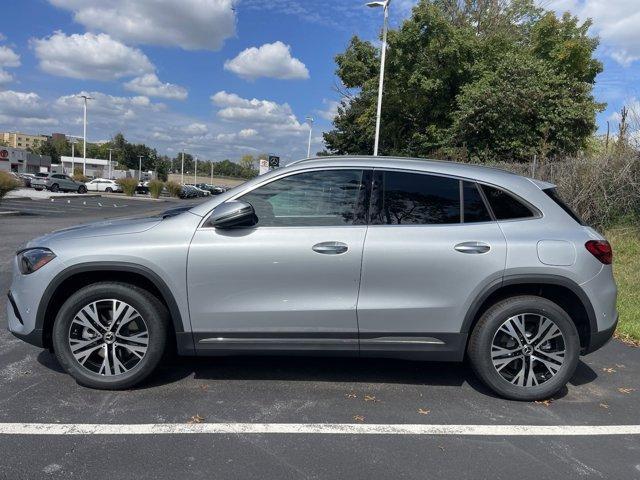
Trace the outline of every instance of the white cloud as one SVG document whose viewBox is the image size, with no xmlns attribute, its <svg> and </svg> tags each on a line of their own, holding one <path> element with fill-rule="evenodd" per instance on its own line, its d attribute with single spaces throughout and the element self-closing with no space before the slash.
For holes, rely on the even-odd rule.
<svg viewBox="0 0 640 480">
<path fill-rule="evenodd" d="M 187 98 L 188 94 L 185 88 L 174 84 L 161 82 L 155 73 L 149 73 L 139 77 L 135 78 L 124 84 L 125 89 L 139 94 L 170 99 L 183 100 Z"/>
<path fill-rule="evenodd" d="M 10 48 L 6 46 L 0 46 L 0 67 L 16 67 L 20 66 L 20 56 L 17 54 Z"/>
<path fill-rule="evenodd" d="M 211 50 L 219 50 L 226 39 L 235 35 L 235 25 L 236 21 L 234 7 L 237 0 L 61 0 L 48 0 L 54 5 L 73 12 L 75 21 L 92 31 L 103 31 L 118 39 L 131 43 L 166 46 L 176 46 L 190 50 L 204 49 Z"/>
<path fill-rule="evenodd" d="M 238 136 L 245 139 L 254 137 L 258 135 L 258 131 L 254 129 L 250 128 L 246 128 L 248 129 L 242 129 L 239 133 L 238 131 Z"/>
<path fill-rule="evenodd" d="M 235 94 L 221 91 L 211 96 L 212 103 L 221 109 L 217 112 L 218 117 L 224 120 L 235 122 L 241 122 L 247 124 L 253 124 L 266 125 L 275 130 L 301 131 L 305 129 L 297 119 L 291 108 L 287 103 L 281 104 L 267 100 L 251 99 L 251 100 L 243 98 Z"/>
<path fill-rule="evenodd" d="M 0 70 L 0 85 L 3 85 L 9 83 L 14 80 L 13 79 L 13 75 L 1 69 Z"/>
<path fill-rule="evenodd" d="M 309 72 L 305 65 L 299 60 L 291 56 L 290 47 L 282 42 L 277 41 L 270 44 L 265 44 L 258 48 L 254 47 L 246 49 L 240 53 L 233 59 L 226 61 L 224 65 L 225 70 L 231 71 L 243 78 L 252 79 L 263 77 L 281 79 L 305 79 L 309 78 Z"/>
<path fill-rule="evenodd" d="M 625 67 L 640 59 L 640 36 L 638 32 L 638 25 L 640 21 L 640 11 L 637 0 L 555 0 L 541 3 L 546 7 L 559 13 L 569 11 L 584 21 L 588 18 L 592 18 L 594 32 L 599 35 L 603 51 Z"/>
<path fill-rule="evenodd" d="M 57 119 L 50 116 L 46 104 L 39 95 L 33 92 L 22 92 L 7 90 L 5 91 L 0 91 L 0 123 L 29 126 L 32 125 L 54 125 L 58 123 Z"/>
<path fill-rule="evenodd" d="M 323 99 L 323 104 L 325 104 L 325 109 L 316 111 L 317 115 L 326 120 L 332 122 L 338 113 L 338 108 L 341 106 L 339 101 Z"/>
<path fill-rule="evenodd" d="M 207 133 L 208 132 L 208 128 L 206 124 L 200 123 L 196 123 L 194 122 L 187 126 L 182 129 L 184 133 L 188 134 L 189 135 L 203 135 Z"/>
<path fill-rule="evenodd" d="M 31 40 L 36 55 L 40 62 L 40 68 L 46 72 L 55 75 L 80 79 L 113 80 L 123 77 L 140 75 L 154 71 L 154 67 L 145 54 L 138 49 L 129 47 L 105 34 L 95 34 L 91 33 L 67 35 L 59 30 L 49 37 Z"/>
</svg>

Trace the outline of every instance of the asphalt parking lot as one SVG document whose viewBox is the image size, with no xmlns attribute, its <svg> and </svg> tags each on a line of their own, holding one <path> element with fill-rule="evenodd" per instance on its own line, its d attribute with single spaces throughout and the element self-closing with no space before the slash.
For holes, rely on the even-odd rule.
<svg viewBox="0 0 640 480">
<path fill-rule="evenodd" d="M 640 350 L 614 340 L 597 353 L 584 357 L 567 389 L 548 402 L 520 403 L 496 398 L 476 381 L 465 365 L 398 361 L 326 358 L 236 357 L 200 359 L 180 358 L 167 361 L 149 382 L 137 389 L 121 392 L 101 392 L 80 387 L 61 370 L 53 355 L 15 339 L 6 329 L 5 296 L 0 301 L 0 479 L 43 478 L 222 478 L 291 479 L 395 478 L 508 479 L 585 478 L 640 479 Z M 78 198 L 52 201 L 6 200 L 0 209 L 18 211 L 20 215 L 0 216 L 0 291 L 6 292 L 10 281 L 9 265 L 16 248 L 31 237 L 78 223 L 120 216 L 151 215 L 176 205 L 172 203 L 120 199 Z M 268 434 L 281 424 L 291 425 L 282 431 Z M 413 432 L 402 432 L 402 426 L 410 426 Z M 630 433 L 619 426 L 633 426 Z"/>
</svg>

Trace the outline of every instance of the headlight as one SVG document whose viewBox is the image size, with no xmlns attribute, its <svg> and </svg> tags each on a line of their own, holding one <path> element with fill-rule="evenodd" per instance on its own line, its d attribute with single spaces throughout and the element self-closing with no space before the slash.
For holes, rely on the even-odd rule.
<svg viewBox="0 0 640 480">
<path fill-rule="evenodd" d="M 29 274 L 35 272 L 55 258 L 56 256 L 51 250 L 44 248 L 33 248 L 18 252 L 18 262 L 19 268 L 22 274 Z"/>
</svg>

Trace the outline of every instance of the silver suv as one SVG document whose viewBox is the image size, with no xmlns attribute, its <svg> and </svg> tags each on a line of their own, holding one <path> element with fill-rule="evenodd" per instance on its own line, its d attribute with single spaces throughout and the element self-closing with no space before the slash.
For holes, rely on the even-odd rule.
<svg viewBox="0 0 640 480">
<path fill-rule="evenodd" d="M 9 328 L 15 335 L 35 345 L 52 349 L 63 367 L 82 385 L 108 390 L 134 386 L 150 374 L 170 347 L 185 355 L 256 354 L 328 354 L 444 361 L 468 360 L 478 377 L 498 394 L 511 399 L 527 400 L 545 398 L 562 388 L 572 376 L 580 356 L 601 347 L 613 334 L 617 320 L 611 249 L 605 238 L 583 223 L 559 198 L 553 185 L 494 169 L 447 162 L 367 157 L 308 159 L 251 180 L 195 207 L 166 213 L 162 217 L 109 221 L 58 231 L 29 242 L 16 256 L 8 306 Z"/>
<path fill-rule="evenodd" d="M 79 194 L 87 193 L 87 188 L 84 183 L 75 180 L 66 174 L 56 173 L 52 173 L 45 176 L 36 178 L 31 181 L 31 185 L 34 189 L 39 191 L 45 189 L 55 192 L 61 191 L 74 192 L 81 193 Z"/>
</svg>

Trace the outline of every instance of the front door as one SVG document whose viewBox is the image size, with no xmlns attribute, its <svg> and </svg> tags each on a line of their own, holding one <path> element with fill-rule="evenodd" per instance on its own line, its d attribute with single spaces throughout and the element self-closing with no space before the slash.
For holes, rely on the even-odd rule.
<svg viewBox="0 0 640 480">
<path fill-rule="evenodd" d="M 358 309 L 362 352 L 383 350 L 401 352 L 437 351 L 456 359 L 464 339 L 460 334 L 466 313 L 481 289 L 502 277 L 506 259 L 506 242 L 498 224 L 493 221 L 477 186 L 474 182 L 448 177 L 411 172 L 375 170 L 372 192 L 371 223 L 367 234 L 363 259 L 362 280 Z"/>
<path fill-rule="evenodd" d="M 363 247 L 366 230 L 366 208 L 370 172 L 359 169 L 308 170 L 279 178 L 233 198 L 253 204 L 258 220 L 256 227 L 228 230 L 215 229 L 204 224 L 196 232 L 190 247 L 187 272 L 190 315 L 197 349 L 272 350 L 337 350 L 358 352 L 358 334 L 356 310 Z"/>
</svg>

